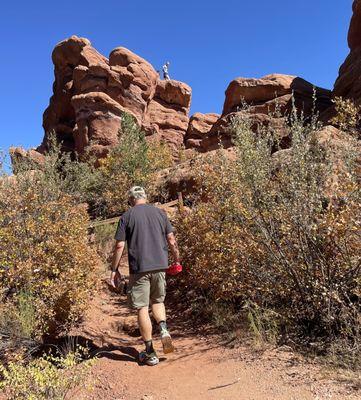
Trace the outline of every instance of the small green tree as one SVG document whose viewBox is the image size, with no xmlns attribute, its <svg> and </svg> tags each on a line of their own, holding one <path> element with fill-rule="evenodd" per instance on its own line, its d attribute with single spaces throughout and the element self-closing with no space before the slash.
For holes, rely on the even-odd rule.
<svg viewBox="0 0 361 400">
<path fill-rule="evenodd" d="M 156 191 L 156 173 L 160 170 L 169 166 L 172 164 L 172 157 L 169 149 L 166 145 L 159 142 L 151 142 L 147 141 L 144 133 L 139 127 L 133 117 L 125 113 L 122 118 L 122 127 L 118 144 L 110 150 L 109 156 L 102 160 L 99 170 L 101 191 L 102 195 L 99 199 L 99 205 L 98 214 L 113 215 L 119 214 L 127 208 L 128 192 L 129 188 L 134 185 L 140 185 L 145 187 L 151 197 Z"/>
</svg>

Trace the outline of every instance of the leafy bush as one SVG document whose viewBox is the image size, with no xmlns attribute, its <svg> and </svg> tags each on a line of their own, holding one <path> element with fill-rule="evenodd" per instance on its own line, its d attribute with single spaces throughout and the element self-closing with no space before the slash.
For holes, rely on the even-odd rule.
<svg viewBox="0 0 361 400">
<path fill-rule="evenodd" d="M 87 160 L 82 162 L 78 159 L 72 159 L 71 155 L 62 151 L 61 144 L 57 142 L 55 134 L 51 134 L 48 140 L 48 151 L 41 167 L 42 178 L 43 186 L 43 194 L 46 200 L 51 200 L 56 199 L 65 194 L 69 195 L 73 200 L 75 204 L 86 202 L 90 204 L 94 201 L 93 199 L 100 195 L 101 191 L 100 185 L 101 179 L 99 171 L 94 167 L 95 161 L 92 157 L 87 157 Z M 13 159 L 13 170 L 18 175 L 32 176 L 39 168 L 39 164 L 36 164 L 30 160 L 22 159 Z"/>
<path fill-rule="evenodd" d="M 134 185 L 140 185 L 145 187 L 151 197 L 157 195 L 156 178 L 156 172 L 171 165 L 172 161 L 170 150 L 166 145 L 156 141 L 147 141 L 144 134 L 140 129 L 131 116 L 124 114 L 122 118 L 122 131 L 118 145 L 112 148 L 107 158 L 102 161 L 99 169 L 101 190 L 102 196 L 98 199 L 103 209 L 98 211 L 98 214 L 116 215 L 122 212 L 127 208 L 128 192 L 129 188 Z"/>
<path fill-rule="evenodd" d="M 48 151 L 44 163 L 41 167 L 43 178 L 47 183 L 47 198 L 56 198 L 63 194 L 68 194 L 76 204 L 86 202 L 89 206 L 89 212 L 92 217 L 103 217 L 118 215 L 127 208 L 128 191 L 131 186 L 138 185 L 144 186 L 147 190 L 151 200 L 159 196 L 158 191 L 157 172 L 172 165 L 173 161 L 169 147 L 163 143 L 155 140 L 146 140 L 145 136 L 131 115 L 124 113 L 122 117 L 122 126 L 118 144 L 111 149 L 107 157 L 98 162 L 88 154 L 83 155 L 82 160 L 72 158 L 69 153 L 64 153 L 54 135 L 49 137 Z M 15 161 L 13 168 L 17 174 L 30 173 L 40 167 L 28 161 Z"/>
<path fill-rule="evenodd" d="M 33 337 L 37 327 L 36 312 L 33 296 L 28 293 L 20 292 L 15 300 L 0 305 L 0 359 L 5 360 L 11 360 L 21 355 L 26 358 L 38 349 L 40 342 Z"/>
<path fill-rule="evenodd" d="M 265 337 L 274 337 L 275 333 L 300 345 L 311 344 L 320 351 L 328 350 L 338 341 L 343 341 L 343 354 L 348 350 L 354 362 L 360 359 L 360 307 L 359 300 L 361 287 L 359 255 L 359 239 L 360 192 L 357 184 L 352 139 L 345 134 L 343 149 L 336 156 L 317 140 L 318 125 L 313 122 L 307 126 L 294 115 L 290 129 L 293 148 L 273 155 L 274 142 L 271 131 L 262 130 L 257 134 L 252 133 L 250 120 L 246 118 L 234 120 L 234 133 L 236 149 L 236 161 L 227 158 L 222 151 L 209 159 L 209 163 L 193 167 L 201 189 L 196 198 L 193 212 L 181 216 L 178 222 L 180 244 L 188 272 L 184 283 L 187 289 L 198 287 L 207 299 L 227 303 L 244 313 L 246 303 L 254 326 Z"/>
<path fill-rule="evenodd" d="M 0 364 L 0 376 L 2 376 L 2 380 L 0 380 L 0 387 L 6 395 L 8 400 L 64 400 L 69 392 L 77 385 L 84 380 L 87 375 L 89 370 L 93 363 L 91 360 L 80 363 L 81 359 L 79 351 L 70 353 L 65 357 L 46 356 L 32 361 L 28 364 L 24 364 L 21 360 L 10 362 L 6 367 Z"/>
<path fill-rule="evenodd" d="M 341 97 L 335 97 L 333 101 L 335 107 L 336 115 L 332 118 L 332 123 L 339 127 L 340 129 L 353 132 L 359 124 L 360 120 L 360 107 L 354 104 L 352 100 L 348 99 L 344 99 Z"/>
<path fill-rule="evenodd" d="M 65 194 L 49 181 L 46 172 L 34 171 L 1 180 L 0 187 L 0 290 L 2 302 L 10 307 L 21 308 L 22 293 L 26 293 L 31 297 L 36 315 L 36 323 L 30 336 L 34 339 L 47 335 L 53 335 L 61 331 L 65 331 L 80 319 L 96 286 L 95 270 L 99 260 L 95 250 L 89 246 L 87 234 L 88 218 L 86 205 L 76 205 L 74 198 Z"/>
</svg>

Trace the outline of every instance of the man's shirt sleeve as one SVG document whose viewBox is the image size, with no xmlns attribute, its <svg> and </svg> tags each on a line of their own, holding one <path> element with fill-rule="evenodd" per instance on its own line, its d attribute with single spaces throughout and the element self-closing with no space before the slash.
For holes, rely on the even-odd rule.
<svg viewBox="0 0 361 400">
<path fill-rule="evenodd" d="M 174 229 L 170 222 L 168 217 L 166 213 L 164 211 L 165 223 L 165 231 L 167 236 L 170 233 L 174 232 Z"/>
<path fill-rule="evenodd" d="M 120 241 L 125 241 L 126 239 L 126 220 L 124 216 L 122 216 L 119 221 L 117 229 L 115 236 L 115 240 Z"/>
</svg>

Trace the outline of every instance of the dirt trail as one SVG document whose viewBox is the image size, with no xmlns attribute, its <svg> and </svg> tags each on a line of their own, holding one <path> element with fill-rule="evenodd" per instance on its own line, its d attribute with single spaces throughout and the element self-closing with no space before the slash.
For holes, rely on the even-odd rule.
<svg viewBox="0 0 361 400">
<path fill-rule="evenodd" d="M 190 333 L 186 318 L 170 318 L 169 323 L 176 346 L 176 352 L 165 357 L 162 352 L 159 338 L 155 335 L 155 346 L 161 361 L 157 367 L 140 366 L 137 361 L 137 354 L 143 347 L 136 326 L 136 320 L 126 306 L 126 298 L 110 292 L 105 287 L 94 300 L 83 325 L 77 333 L 91 341 L 98 349 L 98 359 L 92 369 L 90 380 L 95 388 L 89 393 L 80 389 L 71 395 L 71 399 L 132 400 L 223 400 L 347 400 L 361 399 L 357 393 L 326 379 L 321 379 L 318 368 L 314 365 L 305 363 L 297 356 L 285 349 L 270 350 L 258 355 L 246 346 L 235 349 L 229 349 L 219 343 L 219 338 L 206 332 Z"/>
</svg>

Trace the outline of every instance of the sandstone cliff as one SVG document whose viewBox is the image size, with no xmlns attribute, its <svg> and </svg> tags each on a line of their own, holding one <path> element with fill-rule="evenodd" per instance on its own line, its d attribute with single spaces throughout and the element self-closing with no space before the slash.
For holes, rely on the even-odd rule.
<svg viewBox="0 0 361 400">
<path fill-rule="evenodd" d="M 243 113 L 246 106 L 255 130 L 262 126 L 271 127 L 277 135 L 282 148 L 288 148 L 291 143 L 284 128 L 294 100 L 297 108 L 306 118 L 312 114 L 314 103 L 325 123 L 332 112 L 332 103 L 331 99 L 333 95 L 348 97 L 361 104 L 361 82 L 359 78 L 361 71 L 361 0 L 355 0 L 353 4 L 353 15 L 350 26 L 348 38 L 350 53 L 340 70 L 333 92 L 314 86 L 300 77 L 278 74 L 268 75 L 259 79 L 239 77 L 233 80 L 226 89 L 222 115 L 196 113 L 189 118 L 189 113 L 191 102 L 191 89 L 187 84 L 173 80 L 167 81 L 161 80 L 152 65 L 142 58 L 123 47 L 114 48 L 107 59 L 93 48 L 89 40 L 73 36 L 57 44 L 52 53 L 55 79 L 53 86 L 53 95 L 43 117 L 44 137 L 42 144 L 37 149 L 38 154 L 33 150 L 26 152 L 22 149 L 11 149 L 12 158 L 32 158 L 39 164 L 42 159 L 38 153 L 46 154 L 49 134 L 54 131 L 58 141 L 62 143 L 63 150 L 82 155 L 87 151 L 99 158 L 106 156 L 110 148 L 117 143 L 121 134 L 121 117 L 124 112 L 132 114 L 149 138 L 157 138 L 167 143 L 173 151 L 175 159 L 180 148 L 193 149 L 201 153 L 217 149 L 221 143 L 224 148 L 232 147 L 230 123 L 233 117 L 239 113 Z"/>
<path fill-rule="evenodd" d="M 109 148 L 117 143 L 121 132 L 121 117 L 124 112 L 132 114 L 148 135 L 155 135 L 175 148 L 180 146 L 188 126 L 188 116 L 191 98 L 191 88 L 182 82 L 159 80 L 158 74 L 148 62 L 125 48 L 119 47 L 112 51 L 108 59 L 97 52 L 86 39 L 73 36 L 61 42 L 55 47 L 52 57 L 55 69 L 54 93 L 47 109 L 44 113 L 43 124 L 45 135 L 40 151 L 45 151 L 47 144 L 47 139 L 50 132 L 55 132 L 57 137 L 64 145 L 64 150 L 75 151 L 81 155 L 87 150 L 99 157 L 105 156 Z"/>
<path fill-rule="evenodd" d="M 333 95 L 351 99 L 357 104 L 361 105 L 361 82 L 360 78 L 361 70 L 361 0 L 354 0 L 353 5 L 353 14 L 350 25 L 348 36 L 348 44 L 350 49 L 350 53 L 341 67 L 339 72 L 339 76 L 335 83 Z"/>
</svg>

